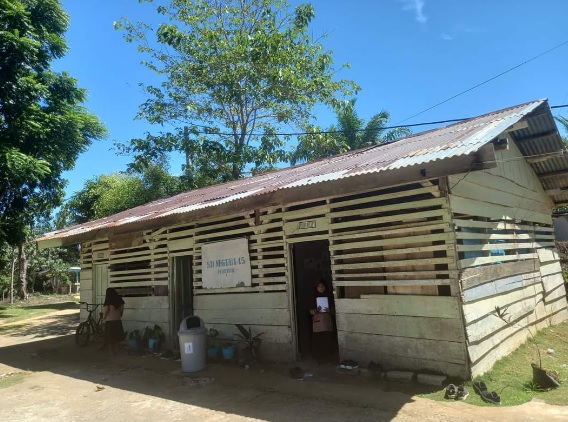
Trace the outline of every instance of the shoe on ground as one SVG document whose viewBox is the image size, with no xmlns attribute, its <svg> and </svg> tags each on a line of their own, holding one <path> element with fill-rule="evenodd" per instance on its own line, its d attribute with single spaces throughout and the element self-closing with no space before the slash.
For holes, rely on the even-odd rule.
<svg viewBox="0 0 568 422">
<path fill-rule="evenodd" d="M 454 384 L 449 384 L 446 388 L 445 397 L 448 399 L 454 399 L 456 398 L 457 390 Z"/>
<path fill-rule="evenodd" d="M 466 387 L 462 385 L 461 385 L 457 387 L 456 394 L 456 398 L 459 400 L 464 400 L 468 397 L 469 393 Z"/>
</svg>

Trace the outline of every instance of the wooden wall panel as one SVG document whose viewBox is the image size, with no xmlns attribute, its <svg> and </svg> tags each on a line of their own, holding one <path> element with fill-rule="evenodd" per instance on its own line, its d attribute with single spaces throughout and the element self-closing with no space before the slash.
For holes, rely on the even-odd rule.
<svg viewBox="0 0 568 422">
<path fill-rule="evenodd" d="M 345 288 L 347 297 L 353 297 L 355 292 L 364 292 L 363 287 L 385 286 L 389 294 L 407 294 L 438 295 L 438 286 L 449 285 L 453 294 L 457 294 L 457 277 L 455 259 L 454 234 L 449 222 L 450 216 L 446 198 L 435 180 L 428 183 L 407 185 L 376 192 L 372 195 L 355 198 L 336 198 L 329 204 L 330 232 L 329 236 L 334 284 Z"/>
<path fill-rule="evenodd" d="M 473 376 L 478 376 L 490 369 L 496 360 L 508 354 L 526 340 L 528 333 L 523 327 L 529 327 L 534 333 L 543 326 L 560 321 L 567 316 L 564 287 L 557 253 L 554 247 L 554 232 L 551 215 L 552 204 L 531 167 L 526 162 L 512 140 L 508 149 L 496 152 L 497 164 L 496 168 L 449 177 L 449 202 L 456 234 L 464 317 L 468 342 L 468 353 Z M 505 312 L 507 323 L 498 317 L 497 310 Z"/>
<path fill-rule="evenodd" d="M 444 373 L 449 375 L 465 377 L 467 373 L 465 339 L 458 298 L 452 297 L 411 295 L 363 295 L 358 299 L 336 299 L 336 318 L 341 359 L 353 358 L 365 363 L 373 361 L 387 367 L 401 369 L 421 370 L 425 369 Z"/>
<path fill-rule="evenodd" d="M 260 293 L 225 294 L 202 295 L 196 296 L 194 305 L 195 313 L 205 321 L 207 329 L 214 328 L 219 331 L 219 341 L 233 341 L 238 331 L 235 324 L 243 324 L 248 330 L 249 326 L 254 335 L 262 333 L 261 353 L 269 360 L 290 360 L 294 354 L 292 348 L 292 336 L 290 326 L 290 313 L 288 307 L 288 295 L 284 292 L 266 292 Z"/>
</svg>

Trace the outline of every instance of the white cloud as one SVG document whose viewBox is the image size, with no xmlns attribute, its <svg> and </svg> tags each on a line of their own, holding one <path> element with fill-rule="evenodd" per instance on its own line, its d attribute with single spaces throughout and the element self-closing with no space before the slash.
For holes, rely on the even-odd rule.
<svg viewBox="0 0 568 422">
<path fill-rule="evenodd" d="M 447 33 L 441 33 L 440 36 L 443 40 L 447 40 L 449 41 L 454 39 L 454 37 Z"/>
<path fill-rule="evenodd" d="M 423 10 L 425 4 L 423 0 L 397 0 L 403 3 L 403 10 L 413 12 L 415 16 L 416 21 L 420 23 L 426 23 L 428 18 L 424 15 Z"/>
</svg>

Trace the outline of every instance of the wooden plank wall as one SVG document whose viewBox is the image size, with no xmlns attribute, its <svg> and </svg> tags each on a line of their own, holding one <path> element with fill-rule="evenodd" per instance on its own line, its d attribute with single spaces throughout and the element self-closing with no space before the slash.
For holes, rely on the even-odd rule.
<svg viewBox="0 0 568 422">
<path fill-rule="evenodd" d="M 208 326 L 219 330 L 221 338 L 233 338 L 236 322 L 250 326 L 255 333 L 264 332 L 262 350 L 273 359 L 290 360 L 295 354 L 293 343 L 294 323 L 289 246 L 293 242 L 329 240 L 332 278 L 336 293 L 338 338 L 341 358 L 357 358 L 363 364 L 370 361 L 397 368 L 433 370 L 462 376 L 467 372 L 463 326 L 456 304 L 459 291 L 453 233 L 446 194 L 436 179 L 354 195 L 250 211 L 242 214 L 216 217 L 194 223 L 111 237 L 107 242 L 109 284 L 122 292 L 127 303 L 124 323 L 128 330 L 158 323 L 168 333 L 169 303 L 167 297 L 170 257 L 190 254 L 193 258 L 194 313 L 202 317 Z M 248 237 L 252 271 L 252 286 L 222 289 L 203 289 L 201 250 L 203 243 Z M 86 247 L 85 254 L 94 253 Z M 429 312 L 425 316 L 414 312 Z"/>
<path fill-rule="evenodd" d="M 525 327 L 529 327 L 534 332 L 547 325 L 560 322 L 568 318 L 563 280 L 557 253 L 554 246 L 554 234 L 551 216 L 551 203 L 532 169 L 525 161 L 514 143 L 510 142 L 509 149 L 496 152 L 497 168 L 449 177 L 450 206 L 456 231 L 458 257 L 468 349 L 472 375 L 477 376 L 489 370 L 498 359 L 508 354 L 526 340 L 529 335 Z M 506 310 L 512 324 L 507 324 L 498 317 L 496 307 Z"/>
<path fill-rule="evenodd" d="M 263 333 L 261 352 L 271 360 L 280 361 L 290 360 L 293 356 L 288 292 L 287 263 L 288 255 L 283 236 L 283 222 L 281 209 L 258 210 L 244 215 L 218 218 L 199 222 L 199 226 L 194 228 L 194 313 L 206 321 L 207 326 L 218 329 L 220 339 L 233 339 L 237 330 L 234 324 L 239 323 L 251 328 L 254 334 Z M 209 289 L 203 289 L 201 276 L 202 272 L 201 247 L 205 243 L 230 239 L 239 237 L 248 237 L 252 277 L 252 285 L 248 287 Z"/>
<path fill-rule="evenodd" d="M 410 185 L 379 191 L 367 196 L 334 199 L 330 204 L 329 219 L 333 281 L 340 295 L 336 300 L 336 318 L 341 359 L 355 359 L 362 363 L 373 361 L 389 368 L 434 371 L 462 377 L 467 373 L 464 330 L 457 299 L 457 272 L 453 234 L 446 195 L 436 182 Z"/>
<path fill-rule="evenodd" d="M 363 295 L 358 299 L 336 299 L 338 334 L 342 359 L 352 359 L 367 363 L 371 361 L 382 364 L 386 369 L 404 368 L 404 369 L 433 371 L 463 378 L 467 375 L 463 328 L 458 297 L 403 295 Z"/>
</svg>

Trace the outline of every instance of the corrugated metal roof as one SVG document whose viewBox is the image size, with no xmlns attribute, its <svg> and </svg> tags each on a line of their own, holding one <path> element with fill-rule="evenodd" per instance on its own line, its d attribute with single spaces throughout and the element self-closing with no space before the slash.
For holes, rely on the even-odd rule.
<svg viewBox="0 0 568 422">
<path fill-rule="evenodd" d="M 191 191 L 134 208 L 105 218 L 46 234 L 37 242 L 41 243 L 54 239 L 80 236 L 96 230 L 114 228 L 132 223 L 157 219 L 176 214 L 184 214 L 257 195 L 261 195 L 284 189 L 292 189 L 307 185 L 333 181 L 364 174 L 393 171 L 416 165 L 467 155 L 477 151 L 515 123 L 532 113 L 536 115 L 529 119 L 529 129 L 514 132 L 515 136 L 528 138 L 557 129 L 545 99 L 538 100 L 483 115 L 444 127 L 412 135 L 392 143 L 375 146 L 288 168 L 222 184 Z M 521 141 L 523 154 L 528 155 L 544 154 L 559 148 L 558 139 L 552 138 L 529 142 Z M 537 174 L 568 168 L 568 162 L 564 156 L 564 161 L 557 163 L 546 162 L 546 168 L 539 164 Z M 557 186 L 555 181 L 549 186 Z M 533 113 L 536 109 L 544 111 Z"/>
</svg>

